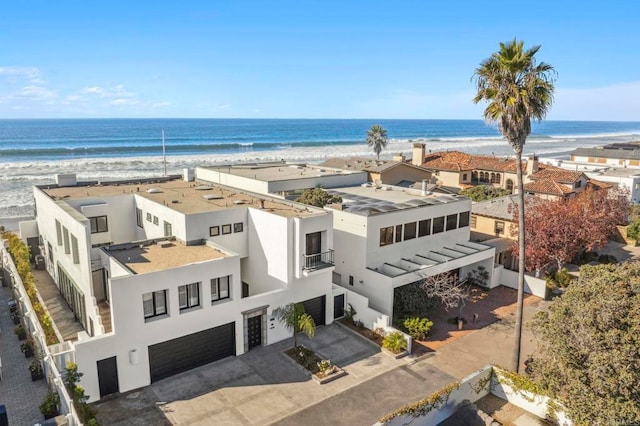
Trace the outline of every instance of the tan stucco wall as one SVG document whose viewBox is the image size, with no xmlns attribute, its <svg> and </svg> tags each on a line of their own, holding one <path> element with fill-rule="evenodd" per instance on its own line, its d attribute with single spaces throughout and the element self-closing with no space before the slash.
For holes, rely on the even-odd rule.
<svg viewBox="0 0 640 426">
<path fill-rule="evenodd" d="M 512 222 L 507 221 L 488 217 L 484 216 L 472 215 L 472 218 L 475 217 L 476 225 L 475 227 L 471 226 L 471 230 L 480 233 L 492 236 L 493 237 L 500 237 L 512 239 L 516 239 L 511 237 L 511 228 L 515 226 Z M 505 223 L 505 231 L 499 235 L 495 233 L 495 221 L 500 221 Z M 471 223 L 473 226 L 473 218 Z"/>
<path fill-rule="evenodd" d="M 420 182 L 424 179 L 430 180 L 432 173 L 426 170 L 421 170 L 413 167 L 400 165 L 382 173 L 382 177 L 375 177 L 381 179 L 382 183 L 385 184 L 394 185 L 404 180 L 414 182 Z M 371 173 L 372 179 L 375 173 Z"/>
</svg>

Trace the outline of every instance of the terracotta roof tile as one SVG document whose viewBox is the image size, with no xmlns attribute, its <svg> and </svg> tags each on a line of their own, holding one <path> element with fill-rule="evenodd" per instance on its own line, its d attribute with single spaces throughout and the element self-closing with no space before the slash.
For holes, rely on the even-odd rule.
<svg viewBox="0 0 640 426">
<path fill-rule="evenodd" d="M 431 153 L 426 156 L 424 161 L 421 167 L 443 170 L 463 171 L 468 170 L 484 170 L 504 172 L 516 172 L 516 159 L 491 156 L 479 155 L 473 155 L 458 151 L 446 151 L 442 152 Z"/>
<path fill-rule="evenodd" d="M 529 176 L 529 179 L 534 180 L 540 180 L 549 179 L 559 183 L 573 184 L 574 183 L 584 176 L 585 177 L 584 173 L 577 171 L 572 171 L 549 165 L 541 165 L 538 171 Z"/>
<path fill-rule="evenodd" d="M 541 193 L 562 196 L 574 192 L 574 188 L 569 188 L 566 186 L 551 179 L 539 179 L 532 182 L 525 184 L 524 187 L 525 192 L 536 193 Z"/>
</svg>

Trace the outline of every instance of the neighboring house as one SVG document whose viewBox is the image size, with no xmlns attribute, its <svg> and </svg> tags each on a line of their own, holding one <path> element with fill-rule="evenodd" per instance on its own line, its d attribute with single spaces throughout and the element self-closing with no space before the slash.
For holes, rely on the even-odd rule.
<svg viewBox="0 0 640 426">
<path fill-rule="evenodd" d="M 330 282 L 334 268 L 332 212 L 207 182 L 193 181 L 189 172 L 185 180 L 173 177 L 115 182 L 76 182 L 75 175 L 59 176 L 58 184 L 34 187 L 37 230 L 46 260 L 46 268 L 86 332 L 80 333 L 76 342 L 66 342 L 83 376 L 82 385 L 93 401 L 110 394 L 139 388 L 176 373 L 232 355 L 239 355 L 256 346 L 267 345 L 290 337 L 292 333 L 275 318 L 274 309 L 289 303 L 301 302 L 319 326 L 333 321 L 335 286 Z"/>
<path fill-rule="evenodd" d="M 615 143 L 593 148 L 577 148 L 570 154 L 570 160 L 577 163 L 582 163 L 602 166 L 625 167 L 640 167 L 640 141 L 632 141 L 634 142 Z"/>
<path fill-rule="evenodd" d="M 393 157 L 393 160 L 378 160 L 371 158 L 356 157 L 344 158 L 331 158 L 319 164 L 319 166 L 347 171 L 364 171 L 368 173 L 368 182 L 391 185 L 407 186 L 414 182 L 430 181 L 432 176 L 431 172 L 407 162 L 405 156 L 400 154 Z"/>
<path fill-rule="evenodd" d="M 536 172 L 527 176 L 527 181 L 524 185 L 524 189 L 525 193 L 533 194 L 541 198 L 550 199 L 571 198 L 584 191 L 589 188 L 594 190 L 605 189 L 611 186 L 610 185 L 591 179 L 584 173 L 580 171 L 573 171 L 546 164 L 541 164 Z"/>
<path fill-rule="evenodd" d="M 370 307 L 392 318 L 395 289 L 422 280 L 429 276 L 451 271 L 462 278 L 481 265 L 491 274 L 493 270 L 494 251 L 491 247 L 470 241 L 470 219 L 471 201 L 467 198 L 454 195 L 438 195 L 419 190 L 394 186 L 378 187 L 371 185 L 328 190 L 330 193 L 342 197 L 344 203 L 326 207 L 333 211 L 334 225 L 334 244 L 336 256 L 335 283 L 368 298 Z"/>
<path fill-rule="evenodd" d="M 516 160 L 511 158 L 481 155 L 473 155 L 458 151 L 445 151 L 425 154 L 425 144 L 416 143 L 413 147 L 412 163 L 433 172 L 440 185 L 451 186 L 463 189 L 476 185 L 489 185 L 505 189 L 509 191 L 514 191 L 516 184 Z M 538 161 L 532 161 L 526 167 L 523 163 L 523 170 L 527 173 L 534 172 Z"/>
</svg>

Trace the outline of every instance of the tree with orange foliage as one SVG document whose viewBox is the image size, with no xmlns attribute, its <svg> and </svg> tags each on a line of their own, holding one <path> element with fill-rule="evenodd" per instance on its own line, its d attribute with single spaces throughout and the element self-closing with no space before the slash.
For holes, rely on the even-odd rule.
<svg viewBox="0 0 640 426">
<path fill-rule="evenodd" d="M 583 251 L 589 251 L 607 244 L 608 240 L 616 231 L 616 226 L 626 223 L 630 210 L 630 203 L 624 190 L 587 190 L 570 199 L 546 200 L 536 198 L 528 199 L 525 211 L 525 236 L 526 246 L 525 267 L 527 271 L 539 271 L 553 261 L 559 270 L 564 263 L 571 261 L 574 257 Z M 511 249 L 514 255 L 519 256 L 518 245 L 514 244 Z M 517 226 L 511 228 L 512 236 L 518 236 Z M 514 223 L 517 223 L 517 205 L 514 214 Z"/>
</svg>

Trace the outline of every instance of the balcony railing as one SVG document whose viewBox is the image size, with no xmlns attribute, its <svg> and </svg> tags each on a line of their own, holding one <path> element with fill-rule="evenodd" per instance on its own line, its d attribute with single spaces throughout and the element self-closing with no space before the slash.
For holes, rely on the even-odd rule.
<svg viewBox="0 0 640 426">
<path fill-rule="evenodd" d="M 303 255 L 303 270 L 316 270 L 329 267 L 334 266 L 334 250 L 329 250 L 324 252 L 313 254 Z"/>
</svg>

